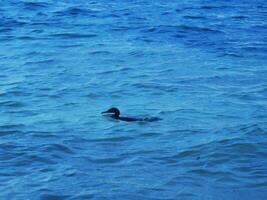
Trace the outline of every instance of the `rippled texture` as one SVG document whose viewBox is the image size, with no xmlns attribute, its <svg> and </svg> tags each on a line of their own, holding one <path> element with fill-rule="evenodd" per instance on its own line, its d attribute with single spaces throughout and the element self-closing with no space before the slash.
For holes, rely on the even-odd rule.
<svg viewBox="0 0 267 200">
<path fill-rule="evenodd" d="M 232 0 L 228 1 L 194 0 L 170 1 L 171 0 L 97 1 L 78 0 L 74 1 L 57 1 L 51 0 L 25 1 L 3 0 L 0 4 L 0 113 L 0 199 L 66 200 L 97 199 L 146 199 L 221 200 L 226 199 L 265 200 L 267 196 L 267 14 L 266 2 L 262 0 Z M 163 120 L 151 123 L 131 123 L 115 121 L 102 117 L 100 113 L 112 106 L 118 106 L 124 115 L 135 116 L 160 116 Z"/>
</svg>

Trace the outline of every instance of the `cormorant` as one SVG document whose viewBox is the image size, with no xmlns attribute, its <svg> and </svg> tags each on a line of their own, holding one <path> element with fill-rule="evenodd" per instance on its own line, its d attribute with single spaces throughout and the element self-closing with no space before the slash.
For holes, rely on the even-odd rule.
<svg viewBox="0 0 267 200">
<path fill-rule="evenodd" d="M 110 114 L 110 117 L 114 119 L 123 121 L 132 122 L 136 121 L 143 122 L 149 122 L 161 120 L 161 119 L 156 117 L 146 118 L 148 117 L 144 118 L 140 118 L 124 117 L 120 117 L 120 112 L 118 108 L 113 107 L 111 108 L 106 111 L 102 112 L 102 114 Z"/>
</svg>

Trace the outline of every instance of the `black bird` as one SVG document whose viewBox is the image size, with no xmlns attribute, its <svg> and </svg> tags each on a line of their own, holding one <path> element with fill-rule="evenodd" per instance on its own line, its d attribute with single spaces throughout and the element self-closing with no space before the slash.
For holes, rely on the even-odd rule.
<svg viewBox="0 0 267 200">
<path fill-rule="evenodd" d="M 132 122 L 136 121 L 143 122 L 149 122 L 161 120 L 161 119 L 156 117 L 146 118 L 140 118 L 124 117 L 120 117 L 120 112 L 118 108 L 113 107 L 111 108 L 106 111 L 102 112 L 102 114 L 110 114 L 110 117 L 114 119 L 123 121 Z"/>
</svg>

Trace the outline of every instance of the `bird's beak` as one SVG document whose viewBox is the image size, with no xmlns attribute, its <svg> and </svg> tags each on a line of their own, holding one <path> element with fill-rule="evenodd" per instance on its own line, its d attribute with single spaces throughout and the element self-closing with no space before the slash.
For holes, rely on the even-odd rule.
<svg viewBox="0 0 267 200">
<path fill-rule="evenodd" d="M 101 112 L 101 114 L 105 114 L 110 112 L 107 110 L 108 111 Z"/>
</svg>

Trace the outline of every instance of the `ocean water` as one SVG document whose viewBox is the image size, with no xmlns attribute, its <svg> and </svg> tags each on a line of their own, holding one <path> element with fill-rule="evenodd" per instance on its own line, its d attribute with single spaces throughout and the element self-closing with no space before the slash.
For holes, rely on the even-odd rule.
<svg viewBox="0 0 267 200">
<path fill-rule="evenodd" d="M 120 1 L 92 0 L 1 0 L 0 6 L 0 200 L 85 200 L 89 199 L 126 200 L 222 200 L 226 199 L 245 200 L 265 200 L 267 195 L 267 5 L 265 0 L 216 0 L 183 0 L 179 1 L 161 0 L 150 1 L 146 0 Z M 131 123 L 116 121 L 104 117 L 99 113 L 113 106 L 119 107 L 123 116 L 153 116 L 163 118 L 161 121 L 149 123 Z"/>
</svg>

